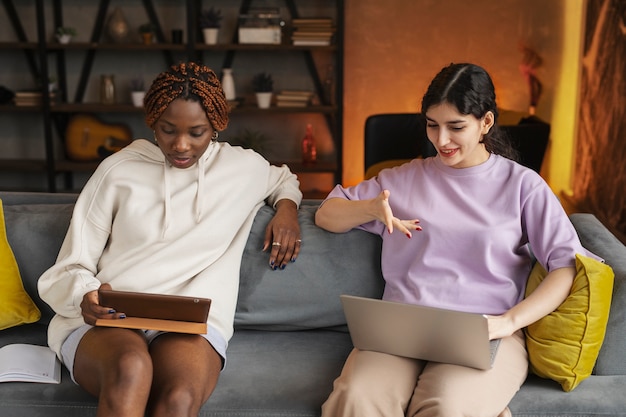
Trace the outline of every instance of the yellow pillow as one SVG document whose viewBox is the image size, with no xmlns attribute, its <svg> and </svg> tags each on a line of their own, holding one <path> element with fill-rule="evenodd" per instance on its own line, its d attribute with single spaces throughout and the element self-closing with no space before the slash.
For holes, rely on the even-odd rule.
<svg viewBox="0 0 626 417">
<path fill-rule="evenodd" d="M 0 199 L 0 330 L 23 324 L 33 323 L 39 320 L 41 316 L 40 311 L 34 303 L 24 288 L 17 264 L 7 239 L 2 202 Z"/>
<path fill-rule="evenodd" d="M 578 254 L 576 254 L 576 274 L 569 297 L 554 311 L 526 328 L 526 339 L 531 371 L 540 377 L 552 379 L 560 383 L 564 391 L 570 391 L 591 374 L 601 347 L 605 335 L 612 295 L 614 273 L 611 267 L 597 260 Z M 526 290 L 526 297 L 534 291 L 547 274 L 544 268 L 537 262 L 530 275 Z"/>
</svg>

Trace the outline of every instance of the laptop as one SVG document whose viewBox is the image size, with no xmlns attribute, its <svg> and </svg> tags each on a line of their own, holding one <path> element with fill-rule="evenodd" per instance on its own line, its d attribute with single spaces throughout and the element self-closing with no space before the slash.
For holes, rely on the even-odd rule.
<svg viewBox="0 0 626 417">
<path fill-rule="evenodd" d="M 100 289 L 98 292 L 100 305 L 112 308 L 127 316 L 123 319 L 97 319 L 96 326 L 115 327 L 138 329 L 149 329 L 183 333 L 202 334 L 207 333 L 207 322 L 211 300 L 206 298 L 122 291 Z"/>
<path fill-rule="evenodd" d="M 423 360 L 461 365 L 484 370 L 491 368 L 500 340 L 489 340 L 488 335 L 487 319 L 482 315 L 387 301 L 348 295 L 340 296 L 353 344 L 357 349 L 374 351 Z"/>
</svg>

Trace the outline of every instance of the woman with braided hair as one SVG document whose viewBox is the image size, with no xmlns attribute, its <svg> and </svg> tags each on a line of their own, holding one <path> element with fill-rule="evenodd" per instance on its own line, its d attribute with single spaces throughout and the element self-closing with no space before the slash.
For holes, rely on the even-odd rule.
<svg viewBox="0 0 626 417">
<path fill-rule="evenodd" d="M 225 361 L 228 341 L 232 336 L 241 258 L 255 215 L 262 205 L 271 204 L 276 214 L 267 226 L 263 250 L 270 250 L 268 263 L 272 269 L 281 269 L 298 257 L 301 243 L 297 212 L 302 196 L 296 176 L 285 166 L 272 166 L 257 153 L 216 141 L 219 132 L 226 128 L 228 121 L 228 105 L 216 74 L 205 66 L 191 62 L 176 65 L 156 77 L 145 97 L 146 124 L 155 132 L 153 139 L 138 139 L 103 161 L 89 180 L 78 198 L 67 234 L 56 262 L 39 280 L 39 293 L 56 313 L 49 327 L 49 344 L 70 372 L 74 381 L 99 398 L 98 416 L 197 416 L 202 405 L 211 395 Z M 94 326 L 96 319 L 124 320 L 125 314 L 98 303 L 99 288 L 210 298 L 212 302 L 207 334 L 198 335 Z"/>
</svg>

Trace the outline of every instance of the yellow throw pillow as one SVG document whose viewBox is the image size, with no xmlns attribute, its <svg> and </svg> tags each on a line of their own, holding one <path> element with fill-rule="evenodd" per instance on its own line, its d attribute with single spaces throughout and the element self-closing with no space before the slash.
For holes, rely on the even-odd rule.
<svg viewBox="0 0 626 417">
<path fill-rule="evenodd" d="M 526 339 L 531 371 L 540 377 L 552 379 L 560 383 L 564 391 L 570 391 L 590 375 L 595 365 L 605 335 L 612 295 L 614 273 L 611 267 L 597 260 L 578 254 L 576 254 L 576 274 L 569 297 L 553 312 L 526 328 Z M 526 290 L 526 297 L 534 291 L 547 274 L 544 268 L 537 262 L 530 275 Z"/>
<path fill-rule="evenodd" d="M 33 323 L 39 320 L 41 316 L 40 311 L 34 303 L 24 288 L 16 260 L 7 240 L 3 207 L 0 199 L 0 330 L 23 324 Z"/>
</svg>

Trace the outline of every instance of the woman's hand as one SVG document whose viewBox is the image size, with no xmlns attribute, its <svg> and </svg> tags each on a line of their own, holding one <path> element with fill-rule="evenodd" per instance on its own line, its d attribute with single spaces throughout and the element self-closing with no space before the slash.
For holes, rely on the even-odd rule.
<svg viewBox="0 0 626 417">
<path fill-rule="evenodd" d="M 378 196 L 370 201 L 373 214 L 376 218 L 387 226 L 389 233 L 393 233 L 394 228 L 405 234 L 408 238 L 412 238 L 412 231 L 417 230 L 422 230 L 418 219 L 402 220 L 395 217 L 389 204 L 390 190 L 383 190 Z"/>
<path fill-rule="evenodd" d="M 85 324 L 86 323 L 94 326 L 97 319 L 108 319 L 125 318 L 125 315 L 110 308 L 99 304 L 98 291 L 94 290 L 86 293 L 83 297 L 83 299 L 80 305 Z M 100 288 L 110 290 L 111 288 L 110 284 L 101 284 Z"/>
<path fill-rule="evenodd" d="M 485 316 L 488 320 L 488 324 L 489 340 L 499 339 L 510 336 L 518 330 L 515 326 L 513 322 L 506 313 L 498 316 L 486 315 Z"/>
<path fill-rule="evenodd" d="M 517 331 L 533 323 L 552 312 L 566 299 L 570 292 L 577 270 L 573 267 L 562 267 L 550 271 L 539 285 L 531 294 L 500 316 L 491 316 L 487 315 L 490 339 L 494 339 L 511 335 Z"/>
<path fill-rule="evenodd" d="M 289 262 L 294 262 L 299 254 L 302 242 L 300 232 L 300 228 L 298 220 L 296 203 L 288 199 L 284 199 L 277 202 L 275 215 L 266 227 L 263 251 L 271 247 L 269 263 L 271 269 L 284 269 Z"/>
</svg>

